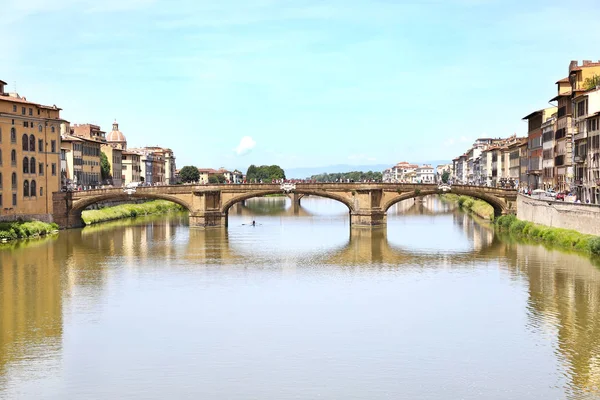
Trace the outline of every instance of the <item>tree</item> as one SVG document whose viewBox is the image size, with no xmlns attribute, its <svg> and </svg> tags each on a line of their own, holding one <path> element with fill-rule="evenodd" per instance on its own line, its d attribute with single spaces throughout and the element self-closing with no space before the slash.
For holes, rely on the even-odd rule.
<svg viewBox="0 0 600 400">
<path fill-rule="evenodd" d="M 250 165 L 247 171 L 246 176 L 246 181 L 250 182 L 263 180 L 265 182 L 269 182 L 275 179 L 276 180 L 285 179 L 285 172 L 280 166 L 276 165 L 267 166 L 265 165 L 258 167 L 254 165 Z"/>
<path fill-rule="evenodd" d="M 182 182 L 186 183 L 193 182 L 197 182 L 200 178 L 200 174 L 197 167 L 193 166 L 185 166 L 180 170 L 179 175 L 179 177 Z"/>
<path fill-rule="evenodd" d="M 209 176 L 208 180 L 210 184 L 214 184 L 225 183 L 226 179 L 224 175 L 222 174 L 215 174 Z"/>
<path fill-rule="evenodd" d="M 110 178 L 110 164 L 108 158 L 104 152 L 101 152 L 100 155 L 101 161 L 100 165 L 101 169 L 101 178 L 103 181 Z"/>
<path fill-rule="evenodd" d="M 441 177 L 443 183 L 448 183 L 449 178 L 450 176 L 450 172 L 448 170 L 444 170 Z"/>
</svg>

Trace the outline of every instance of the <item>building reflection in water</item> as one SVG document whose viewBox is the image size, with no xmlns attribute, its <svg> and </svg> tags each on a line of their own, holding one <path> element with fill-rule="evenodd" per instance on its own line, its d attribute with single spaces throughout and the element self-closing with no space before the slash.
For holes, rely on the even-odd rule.
<svg viewBox="0 0 600 400">
<path fill-rule="evenodd" d="M 63 327 L 63 316 L 62 312 L 65 275 L 63 264 L 66 255 L 63 248 L 57 245 L 55 238 L 47 238 L 38 240 L 7 245 L 0 249 L 0 383 L 2 383 L 10 372 L 9 367 L 28 369 L 31 359 L 43 363 L 45 368 L 56 368 L 60 361 Z"/>
<path fill-rule="evenodd" d="M 275 234 L 294 240 L 294 234 L 311 234 L 300 215 L 319 217 L 314 209 L 294 210 L 287 199 L 268 200 L 270 205 L 258 207 L 250 202 L 232 208 L 229 216 L 243 218 L 255 215 L 291 218 L 301 222 L 291 227 L 293 231 L 270 227 L 259 230 L 236 227 L 229 229 L 187 229 L 186 216 L 159 217 L 105 224 L 61 233 L 57 237 L 22 243 L 0 250 L 0 398 L 2 386 L 10 384 L 11 371 L 43 364 L 50 375 L 60 367 L 65 306 L 72 302 L 76 307 L 102 305 L 107 295 L 106 289 L 124 273 L 134 271 L 144 273 L 153 268 L 187 268 L 196 272 L 204 268 L 279 268 L 284 273 L 293 273 L 309 262 L 324 268 L 364 269 L 369 268 L 471 268 L 492 265 L 527 289 L 528 330 L 537 335 L 543 335 L 555 343 L 556 355 L 564 370 L 568 395 L 574 398 L 600 394 L 600 270 L 584 257 L 547 249 L 543 246 L 522 244 L 497 236 L 489 224 L 475 222 L 470 216 L 452 210 L 452 206 L 440 204 L 436 198 L 425 198 L 423 202 L 402 202 L 391 208 L 387 223 L 392 226 L 398 217 L 426 218 L 420 222 L 432 230 L 437 228 L 422 221 L 444 214 L 470 245 L 468 251 L 417 251 L 388 241 L 389 229 L 365 229 L 320 225 L 326 235 L 341 234 L 336 240 L 323 241 L 321 237 L 305 238 L 307 249 L 275 241 Z M 265 235 L 270 235 L 272 243 L 265 243 Z"/>
</svg>

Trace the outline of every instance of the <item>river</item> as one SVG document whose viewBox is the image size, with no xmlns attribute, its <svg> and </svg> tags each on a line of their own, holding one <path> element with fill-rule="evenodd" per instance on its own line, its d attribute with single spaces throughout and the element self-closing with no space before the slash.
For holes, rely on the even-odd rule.
<svg viewBox="0 0 600 400">
<path fill-rule="evenodd" d="M 109 223 L 77 230 L 64 231 L 53 237 L 0 247 L 0 399 L 567 399 L 600 399 L 600 271 L 589 258 L 498 237 L 491 228 L 431 196 L 422 204 L 409 201 L 397 204 L 388 213 L 387 229 L 350 229 L 346 206 L 326 199 L 307 197 L 294 209 L 285 198 L 252 199 L 231 209 L 228 229 L 188 229 L 186 215 L 161 216 Z"/>
</svg>

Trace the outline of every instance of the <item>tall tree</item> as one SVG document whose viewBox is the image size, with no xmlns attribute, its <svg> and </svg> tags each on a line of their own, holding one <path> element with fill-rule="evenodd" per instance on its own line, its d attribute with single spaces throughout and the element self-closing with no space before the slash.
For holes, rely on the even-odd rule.
<svg viewBox="0 0 600 400">
<path fill-rule="evenodd" d="M 258 167 L 254 165 L 250 165 L 247 171 L 246 176 L 246 181 L 250 182 L 263 180 L 265 182 L 271 181 L 274 179 L 278 180 L 281 179 L 285 179 L 285 172 L 280 166 L 276 165 L 269 165 L 271 166 L 263 165 Z"/>
<path fill-rule="evenodd" d="M 101 169 L 101 179 L 104 180 L 111 178 L 110 173 L 110 164 L 108 158 L 104 152 L 101 152 L 100 155 L 101 161 L 100 165 Z"/>
<path fill-rule="evenodd" d="M 179 174 L 179 177 L 182 182 L 187 183 L 192 182 L 196 182 L 199 180 L 200 176 L 199 172 L 197 167 L 193 166 L 185 166 L 180 170 Z"/>
</svg>

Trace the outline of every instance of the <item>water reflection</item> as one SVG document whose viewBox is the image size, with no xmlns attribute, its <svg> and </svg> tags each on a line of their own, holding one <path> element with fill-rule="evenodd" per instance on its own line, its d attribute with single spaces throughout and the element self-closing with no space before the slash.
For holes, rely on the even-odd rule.
<svg viewBox="0 0 600 400">
<path fill-rule="evenodd" d="M 349 228 L 345 207 L 329 201 L 311 198 L 302 199 L 302 213 L 296 212 L 287 198 L 250 201 L 231 212 L 229 229 L 188 229 L 185 214 L 138 219 L 65 232 L 56 237 L 0 248 L 0 398 L 47 398 L 92 397 L 100 389 L 106 398 L 135 397 L 161 398 L 168 395 L 151 382 L 161 377 L 151 369 L 130 372 L 132 381 L 148 380 L 149 391 L 123 384 L 114 386 L 98 378 L 122 368 L 123 356 L 135 341 L 164 336 L 165 342 L 151 340 L 152 346 L 142 346 L 149 362 L 159 362 L 167 345 L 170 357 L 186 360 L 168 366 L 170 376 L 187 376 L 186 370 L 200 370 L 215 383 L 220 375 L 211 375 L 210 363 L 198 365 L 211 350 L 207 347 L 190 360 L 183 355 L 199 346 L 193 338 L 217 338 L 235 327 L 227 325 L 235 310 L 220 303 L 230 296 L 235 303 L 269 295 L 269 304 L 285 303 L 287 290 L 296 293 L 303 302 L 315 302 L 303 283 L 323 285 L 339 303 L 311 303 L 311 316 L 319 316 L 323 306 L 329 311 L 314 328 L 323 336 L 322 324 L 341 316 L 351 313 L 355 319 L 367 321 L 374 312 L 399 317 L 380 322 L 389 333 L 366 338 L 380 345 L 366 361 L 343 347 L 335 357 L 348 357 L 348 371 L 327 384 L 339 393 L 357 374 L 359 366 L 367 363 L 375 375 L 373 382 L 388 388 L 387 397 L 399 397 L 413 390 L 423 398 L 600 398 L 600 272 L 587 258 L 500 238 L 488 224 L 480 223 L 433 198 L 396 204 L 388 213 L 388 229 Z M 199 329 L 176 330 L 181 344 L 166 339 L 191 316 L 211 322 Z M 347 329 L 335 338 L 365 345 L 365 332 Z M 434 299 L 440 303 L 436 312 L 424 307 L 427 329 L 410 314 Z M 242 345 L 261 353 L 270 351 L 267 342 L 245 338 Z M 294 350 L 317 354 L 336 348 L 332 341 L 325 349 L 316 342 Z M 277 333 L 271 341 L 295 335 L 285 324 L 268 326 Z M 218 387 L 225 398 L 251 397 L 249 392 L 226 391 L 227 385 Z M 462 374 L 450 389 L 442 383 L 455 367 Z M 206 394 L 191 377 L 180 382 L 199 395 Z M 296 356 L 296 363 L 302 371 L 320 370 L 303 358 Z M 291 386 L 294 380 L 269 380 L 273 391 Z M 258 309 L 244 309 L 249 320 L 265 318 Z M 168 308 L 158 327 L 152 309 Z M 432 339 L 406 349 L 401 343 L 420 343 L 411 333 Z M 411 373 L 414 382 L 405 381 L 400 389 L 390 384 Z M 345 297 L 348 282 L 360 287 L 355 296 Z M 265 336 L 258 326 L 246 321 L 245 330 Z M 368 385 L 355 388 L 355 397 L 366 397 Z M 399 369 L 401 359 L 415 360 L 408 370 Z M 253 373 L 263 378 L 270 373 L 255 365 Z M 286 354 L 295 348 L 284 341 L 279 353 Z M 224 290 L 219 301 L 209 295 L 217 288 Z M 230 378 L 244 380 L 220 363 L 220 371 L 234 374 Z M 227 357 L 227 349 L 219 347 L 214 357 Z M 370 298 L 364 308 L 353 299 Z M 382 382 L 386 370 L 397 378 Z M 321 376 L 308 373 L 311 382 L 320 382 Z M 259 221 L 255 228 L 246 224 L 250 218 Z M 451 331 L 442 341 L 435 333 Z M 284 356 L 274 370 L 287 366 Z M 89 374 L 84 367 L 91 363 L 97 366 Z M 424 384 L 438 388 L 424 394 Z M 108 352 L 113 361 L 103 361 L 103 352 Z M 497 385 L 508 392 L 490 392 Z M 380 304 L 376 295 L 381 292 L 386 296 Z M 446 363 L 441 361 L 445 354 L 453 354 Z M 264 398 L 275 394 L 263 388 Z M 430 374 L 431 369 L 440 368 L 436 377 Z M 478 388 L 474 393 L 465 378 Z M 369 398 L 386 398 L 370 392 Z M 279 398 L 297 398 L 291 393 Z M 114 331 L 122 333 L 116 342 Z M 299 339 L 294 346 L 306 344 Z"/>
</svg>

